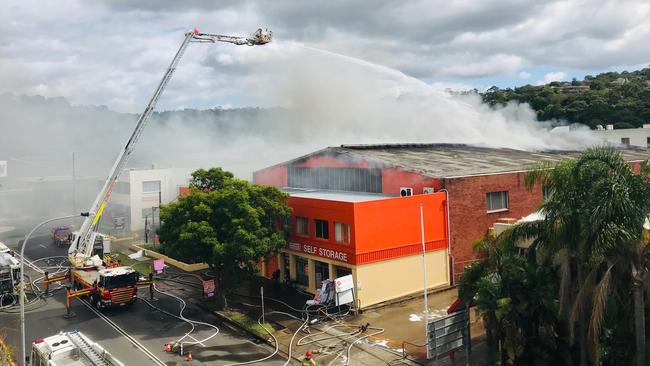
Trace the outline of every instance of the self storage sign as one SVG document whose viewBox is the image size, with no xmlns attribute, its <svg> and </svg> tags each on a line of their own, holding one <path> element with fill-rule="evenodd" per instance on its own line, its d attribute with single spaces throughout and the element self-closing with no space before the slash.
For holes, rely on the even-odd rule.
<svg viewBox="0 0 650 366">
<path fill-rule="evenodd" d="M 290 242 L 288 245 L 289 249 L 296 251 L 301 252 L 308 254 L 322 257 L 343 262 L 349 262 L 349 257 L 348 253 L 320 247 L 314 245 L 308 244 L 303 244 L 294 242 Z"/>
</svg>

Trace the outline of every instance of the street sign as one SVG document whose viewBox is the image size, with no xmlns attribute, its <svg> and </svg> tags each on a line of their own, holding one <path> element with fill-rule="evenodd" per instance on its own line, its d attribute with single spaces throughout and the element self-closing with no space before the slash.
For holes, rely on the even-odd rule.
<svg viewBox="0 0 650 366">
<path fill-rule="evenodd" d="M 341 277 L 334 280 L 335 286 L 336 297 L 335 298 L 337 307 L 338 306 L 351 303 L 354 301 L 354 292 L 353 288 L 354 286 L 352 274 Z"/>
<path fill-rule="evenodd" d="M 213 279 L 209 279 L 211 280 L 204 280 L 203 283 L 203 293 L 205 298 L 210 298 L 214 296 L 215 294 L 215 283 Z"/>
<path fill-rule="evenodd" d="M 153 261 L 153 270 L 155 274 L 159 274 L 164 272 L 164 266 L 165 268 L 164 259 L 157 259 Z"/>
<path fill-rule="evenodd" d="M 7 175 L 7 161 L 5 160 L 0 160 L 0 177 L 6 177 Z"/>
<path fill-rule="evenodd" d="M 437 359 L 441 356 L 460 348 L 465 347 L 468 358 L 471 351 L 469 320 L 469 311 L 466 309 L 437 319 L 428 320 L 427 327 L 427 359 L 433 358 Z"/>
</svg>

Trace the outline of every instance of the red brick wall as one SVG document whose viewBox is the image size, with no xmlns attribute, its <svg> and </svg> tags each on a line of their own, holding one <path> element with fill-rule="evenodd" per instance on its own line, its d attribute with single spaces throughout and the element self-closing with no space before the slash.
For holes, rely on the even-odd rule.
<svg viewBox="0 0 650 366">
<path fill-rule="evenodd" d="M 472 241 L 485 237 L 490 227 L 500 218 L 514 218 L 518 219 L 535 211 L 541 203 L 542 197 L 542 191 L 541 186 L 535 186 L 532 191 L 528 191 L 524 184 L 524 173 L 507 173 L 503 174 L 444 179 L 443 184 L 449 193 L 451 251 L 455 261 L 454 272 L 456 281 L 462 273 L 463 268 L 476 260 L 477 256 L 472 250 Z M 508 191 L 508 198 L 509 206 L 507 211 L 487 213 L 486 192 Z"/>
</svg>

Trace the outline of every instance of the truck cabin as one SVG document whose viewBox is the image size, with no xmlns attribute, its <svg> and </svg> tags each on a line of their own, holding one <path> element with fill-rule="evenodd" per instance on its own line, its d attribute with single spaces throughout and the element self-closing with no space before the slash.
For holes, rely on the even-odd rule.
<svg viewBox="0 0 650 366">
<path fill-rule="evenodd" d="M 139 273 L 135 271 L 129 267 L 120 267 L 116 268 L 106 269 L 99 271 L 99 279 L 98 286 L 105 289 L 110 289 L 135 286 L 139 278 Z"/>
</svg>

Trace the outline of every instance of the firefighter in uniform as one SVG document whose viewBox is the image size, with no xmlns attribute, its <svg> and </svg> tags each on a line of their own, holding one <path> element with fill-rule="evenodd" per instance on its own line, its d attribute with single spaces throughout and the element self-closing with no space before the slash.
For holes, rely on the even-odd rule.
<svg viewBox="0 0 650 366">
<path fill-rule="evenodd" d="M 315 366 L 316 364 L 314 360 L 312 358 L 312 353 L 311 351 L 307 351 L 305 354 L 305 358 L 302 362 L 302 366 Z"/>
</svg>

